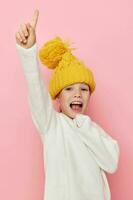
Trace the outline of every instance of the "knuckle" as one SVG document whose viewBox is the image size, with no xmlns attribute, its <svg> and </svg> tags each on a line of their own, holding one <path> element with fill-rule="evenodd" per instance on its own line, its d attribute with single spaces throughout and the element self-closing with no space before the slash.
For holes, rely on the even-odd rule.
<svg viewBox="0 0 133 200">
<path fill-rule="evenodd" d="M 20 34 L 22 38 L 25 38 L 23 32 L 21 31 L 20 30 Z"/>
<path fill-rule="evenodd" d="M 18 39 L 19 38 L 20 39 L 21 38 L 19 34 L 20 33 L 16 33 L 16 38 Z"/>
</svg>

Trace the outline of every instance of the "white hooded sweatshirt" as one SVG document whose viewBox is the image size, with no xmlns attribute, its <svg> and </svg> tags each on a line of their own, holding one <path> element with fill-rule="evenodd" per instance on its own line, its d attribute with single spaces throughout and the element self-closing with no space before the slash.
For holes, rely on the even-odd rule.
<svg viewBox="0 0 133 200">
<path fill-rule="evenodd" d="M 105 173 L 113 173 L 118 169 L 119 153 L 119 147 L 117 141 L 111 137 L 96 123 L 87 115 L 77 114 L 73 120 L 66 115 L 58 112 L 54 109 L 50 95 L 45 86 L 42 77 L 37 56 L 37 44 L 35 43 L 30 49 L 26 49 L 16 44 L 16 48 L 18 52 L 20 60 L 27 83 L 28 89 L 28 100 L 32 119 L 44 145 L 44 159 L 45 173 L 44 200 L 111 200 L 111 195 L 108 182 Z"/>
</svg>

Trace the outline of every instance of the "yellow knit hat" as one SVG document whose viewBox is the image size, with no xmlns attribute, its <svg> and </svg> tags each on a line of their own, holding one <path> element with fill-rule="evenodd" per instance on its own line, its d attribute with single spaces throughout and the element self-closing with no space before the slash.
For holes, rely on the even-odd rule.
<svg viewBox="0 0 133 200">
<path fill-rule="evenodd" d="M 78 60 L 71 52 L 74 48 L 70 48 L 69 46 L 70 46 L 69 42 L 65 42 L 59 37 L 55 37 L 54 39 L 50 40 L 43 45 L 38 54 L 41 62 L 49 68 L 51 69 L 55 69 L 52 77 L 49 84 L 49 91 L 52 98 L 53 99 L 55 99 L 59 92 L 65 87 L 75 83 L 85 83 L 89 85 L 90 89 L 90 94 L 95 90 L 95 86 L 96 86 L 91 70 L 87 68 L 83 62 L 83 61 Z"/>
</svg>

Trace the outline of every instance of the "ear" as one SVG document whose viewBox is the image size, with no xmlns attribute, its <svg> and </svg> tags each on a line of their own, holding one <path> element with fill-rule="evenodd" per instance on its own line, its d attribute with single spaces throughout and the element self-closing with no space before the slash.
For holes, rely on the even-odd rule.
<svg viewBox="0 0 133 200">
<path fill-rule="evenodd" d="M 60 102 L 60 98 L 59 93 L 56 97 L 56 100 L 59 104 Z"/>
<path fill-rule="evenodd" d="M 58 105 L 59 112 L 61 112 L 60 103 L 60 98 L 59 93 L 56 97 L 56 101 Z"/>
</svg>

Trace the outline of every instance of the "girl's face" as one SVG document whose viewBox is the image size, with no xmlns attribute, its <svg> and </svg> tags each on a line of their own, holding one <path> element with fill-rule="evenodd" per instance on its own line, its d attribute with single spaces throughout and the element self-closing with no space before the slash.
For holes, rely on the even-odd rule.
<svg viewBox="0 0 133 200">
<path fill-rule="evenodd" d="M 76 83 L 71 85 L 70 85 L 66 87 L 58 94 L 57 99 L 60 105 L 61 112 L 65 114 L 71 118 L 74 119 L 77 113 L 82 114 L 84 114 L 88 105 L 89 100 L 90 96 L 90 92 L 89 87 L 87 84 L 83 83 Z"/>
</svg>

